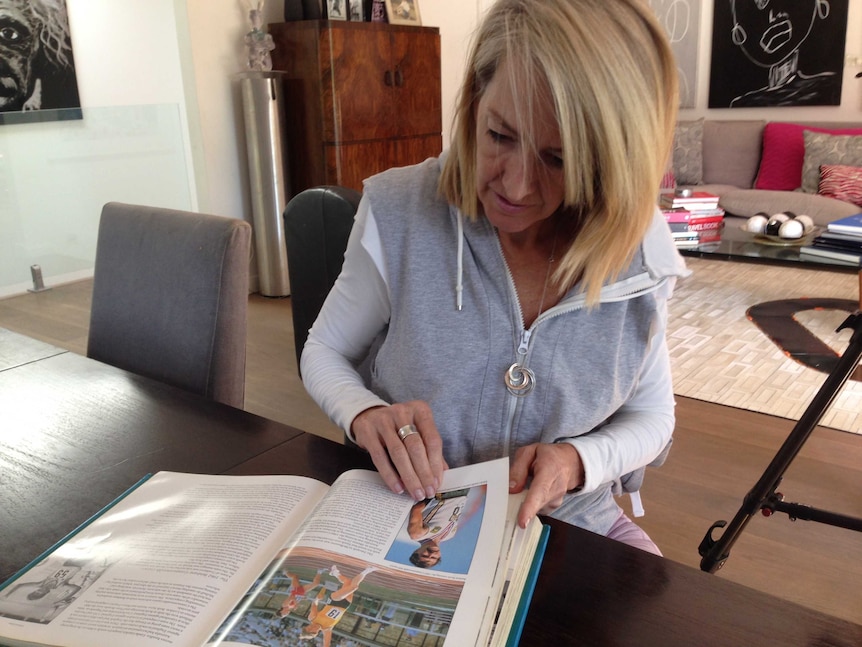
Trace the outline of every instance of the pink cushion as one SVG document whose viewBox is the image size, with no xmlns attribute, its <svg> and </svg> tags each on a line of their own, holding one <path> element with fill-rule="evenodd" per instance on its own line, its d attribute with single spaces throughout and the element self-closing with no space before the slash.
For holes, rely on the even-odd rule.
<svg viewBox="0 0 862 647">
<path fill-rule="evenodd" d="M 862 207 L 862 167 L 841 165 L 821 165 L 820 170 L 819 194 L 825 196 L 852 203 Z"/>
<path fill-rule="evenodd" d="M 800 187 L 802 180 L 802 168 L 805 152 L 803 134 L 804 130 L 841 135 L 862 135 L 862 129 L 828 129 L 792 123 L 771 122 L 766 124 L 763 133 L 763 153 L 755 185 L 756 189 L 792 191 Z"/>
</svg>

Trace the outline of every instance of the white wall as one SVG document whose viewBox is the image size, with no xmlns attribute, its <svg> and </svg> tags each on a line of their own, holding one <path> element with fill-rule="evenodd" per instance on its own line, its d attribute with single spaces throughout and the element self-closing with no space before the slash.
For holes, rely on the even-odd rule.
<svg viewBox="0 0 862 647">
<path fill-rule="evenodd" d="M 161 104 L 176 105 L 182 124 L 188 121 L 177 34 L 178 27 L 175 21 L 174 0 L 66 0 L 69 19 L 80 99 L 82 107 L 104 107 Z M 197 202 L 193 169 L 190 163 L 188 173 L 193 205 Z M 188 132 L 183 129 L 184 147 L 190 152 Z"/>
</svg>

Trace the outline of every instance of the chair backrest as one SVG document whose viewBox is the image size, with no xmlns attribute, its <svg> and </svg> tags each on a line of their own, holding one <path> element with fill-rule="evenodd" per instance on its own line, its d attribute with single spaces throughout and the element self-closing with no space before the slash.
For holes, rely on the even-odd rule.
<svg viewBox="0 0 862 647">
<path fill-rule="evenodd" d="M 87 356 L 239 408 L 244 403 L 249 262 L 251 229 L 248 223 L 237 219 L 152 207 L 108 202 L 103 208 L 98 233 Z"/>
<path fill-rule="evenodd" d="M 322 186 L 304 190 L 291 199 L 284 210 L 284 226 L 288 265 L 296 357 L 298 364 L 309 330 L 317 317 L 325 299 L 341 270 L 347 243 L 361 195 L 355 190 L 337 186 Z"/>
</svg>

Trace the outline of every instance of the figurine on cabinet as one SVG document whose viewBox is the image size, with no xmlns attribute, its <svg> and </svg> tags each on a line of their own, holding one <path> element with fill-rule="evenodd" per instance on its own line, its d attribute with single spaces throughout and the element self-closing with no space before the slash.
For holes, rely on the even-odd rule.
<svg viewBox="0 0 862 647">
<path fill-rule="evenodd" d="M 275 47 L 272 37 L 263 30 L 263 11 L 264 0 L 258 0 L 255 7 L 249 9 L 249 17 L 252 28 L 245 36 L 244 41 L 248 51 L 247 68 L 254 71 L 272 71 L 272 62 L 270 53 Z"/>
</svg>

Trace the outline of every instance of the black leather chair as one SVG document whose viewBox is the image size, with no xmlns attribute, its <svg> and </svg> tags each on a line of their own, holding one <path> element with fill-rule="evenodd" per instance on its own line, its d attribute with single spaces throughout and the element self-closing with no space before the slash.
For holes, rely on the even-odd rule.
<svg viewBox="0 0 862 647">
<path fill-rule="evenodd" d="M 298 363 L 309 331 L 342 267 L 345 250 L 361 195 L 355 190 L 337 186 L 319 186 L 302 191 L 288 202 L 283 215 L 290 287 L 296 358 Z"/>
</svg>

